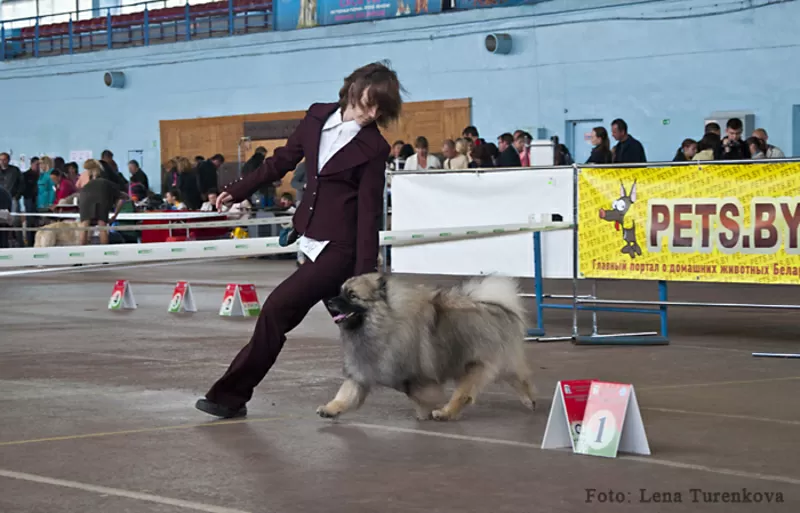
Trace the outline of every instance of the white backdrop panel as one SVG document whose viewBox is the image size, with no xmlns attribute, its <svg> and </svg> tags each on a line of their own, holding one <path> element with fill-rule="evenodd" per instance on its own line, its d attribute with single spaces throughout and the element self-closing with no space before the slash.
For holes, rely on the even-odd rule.
<svg viewBox="0 0 800 513">
<path fill-rule="evenodd" d="M 522 223 L 552 214 L 560 214 L 564 221 L 573 221 L 573 169 L 523 169 L 511 171 L 480 173 L 455 173 L 433 172 L 422 174 L 393 175 L 391 188 L 392 206 L 391 229 L 396 230 L 443 228 L 471 225 Z M 415 247 L 392 247 L 391 263 L 393 272 L 456 275 L 479 275 L 493 273 L 522 277 L 534 277 L 532 233 L 486 239 L 440 243 Z M 572 278 L 572 231 L 566 230 L 542 234 L 543 273 L 546 278 Z"/>
</svg>

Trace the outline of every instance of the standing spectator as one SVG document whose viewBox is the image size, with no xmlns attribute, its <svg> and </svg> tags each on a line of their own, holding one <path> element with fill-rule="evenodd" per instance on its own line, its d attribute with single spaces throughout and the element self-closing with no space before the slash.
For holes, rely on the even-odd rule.
<svg viewBox="0 0 800 513">
<path fill-rule="evenodd" d="M 3 151 L 0 155 L 0 184 L 12 198 L 12 206 L 9 212 L 14 213 L 19 212 L 19 200 L 21 196 L 23 187 L 22 174 L 18 167 L 10 164 L 10 155 Z"/>
<path fill-rule="evenodd" d="M 749 138 L 745 142 L 752 159 L 757 160 L 766 159 L 767 146 L 766 142 L 761 139 L 754 136 Z"/>
<path fill-rule="evenodd" d="M 118 184 L 101 176 L 102 171 L 93 165 L 90 173 L 91 179 L 81 190 L 79 194 L 79 218 L 81 227 L 86 227 L 94 225 L 103 226 L 114 223 L 122 205 L 128 196 L 122 192 Z M 100 244 L 109 244 L 109 230 L 100 230 L 99 234 Z M 88 241 L 88 231 L 82 230 L 80 234 L 80 245 L 86 245 Z M 114 207 L 114 213 L 109 221 L 109 214 Z M 65 178 L 62 183 L 69 182 Z M 86 161 L 88 163 L 97 161 Z"/>
<path fill-rule="evenodd" d="M 522 167 L 531 167 L 530 156 L 530 142 L 532 141 L 532 137 L 526 132 L 519 130 L 514 134 L 514 147 L 520 157 L 520 162 Z"/>
<path fill-rule="evenodd" d="M 40 160 L 38 185 L 37 198 L 37 210 L 47 210 L 52 206 L 55 201 L 56 195 L 54 184 L 50 177 L 50 173 L 54 170 L 53 166 L 53 162 L 51 158 L 47 156 L 43 156 Z"/>
<path fill-rule="evenodd" d="M 765 155 L 767 159 L 780 159 L 785 158 L 784 152 L 779 148 L 768 143 L 768 135 L 766 130 L 762 128 L 758 128 L 753 132 L 752 137 L 756 137 L 762 140 L 766 145 L 766 150 Z"/>
<path fill-rule="evenodd" d="M 212 189 L 218 190 L 218 170 L 224 162 L 224 157 L 220 154 L 216 154 L 210 159 L 201 163 L 197 166 L 197 173 L 199 190 L 201 198 L 207 198 L 208 191 Z M 197 209 L 200 205 L 194 208 L 190 204 L 190 209 Z M 188 206 L 189 204 L 189 199 L 185 198 Z"/>
<path fill-rule="evenodd" d="M 474 126 L 466 126 L 462 132 L 462 137 L 473 141 L 476 146 L 483 144 L 485 144 L 485 141 L 479 137 L 478 129 Z"/>
<path fill-rule="evenodd" d="M 13 217 L 11 217 L 12 200 L 11 196 L 0 182 L 0 227 L 5 228 L 11 226 L 13 222 Z M 4 231 L 0 231 L 0 248 L 7 248 L 10 246 L 9 241 L 9 235 L 11 232 L 3 230 Z"/>
<path fill-rule="evenodd" d="M 716 160 L 716 153 L 715 149 L 719 147 L 720 143 L 720 139 L 719 135 L 713 132 L 707 132 L 697 144 L 697 152 L 691 160 L 696 161 L 711 161 Z"/>
<path fill-rule="evenodd" d="M 613 163 L 646 163 L 647 161 L 644 148 L 641 143 L 632 136 L 628 134 L 628 127 L 626 122 L 621 119 L 616 119 L 611 123 L 613 137 L 617 142 L 613 151 Z"/>
<path fill-rule="evenodd" d="M 50 173 L 50 178 L 55 186 L 56 193 L 55 196 L 55 205 L 59 205 L 62 200 L 64 200 L 76 192 L 76 188 L 74 184 L 59 171 L 57 169 L 53 169 Z"/>
<path fill-rule="evenodd" d="M 100 177 L 104 178 L 117 184 L 121 190 L 128 190 L 128 182 L 121 173 L 119 173 L 116 162 L 112 159 L 110 150 L 104 150 L 102 159 L 98 163 L 102 169 Z"/>
<path fill-rule="evenodd" d="M 200 164 L 206 160 L 204 156 L 198 155 L 194 158 L 195 163 L 195 167 L 200 165 Z"/>
<path fill-rule="evenodd" d="M 267 155 L 268 151 L 265 147 L 259 145 L 256 149 L 253 155 L 246 161 L 241 170 L 241 174 L 243 177 L 255 171 L 260 167 Z"/>
<path fill-rule="evenodd" d="M 303 195 L 307 181 L 306 174 L 306 164 L 304 160 L 298 164 L 295 169 L 293 175 L 290 185 L 294 188 L 296 192 L 297 201 L 298 205 L 302 200 Z"/>
<path fill-rule="evenodd" d="M 37 213 L 38 182 L 40 174 L 40 162 L 38 157 L 32 157 L 30 161 L 30 168 L 23 173 L 23 177 L 22 206 L 25 212 L 31 214 Z M 26 216 L 24 220 L 25 227 L 29 229 L 34 228 L 38 225 L 38 218 Z M 35 237 L 35 232 L 32 230 L 26 232 L 26 245 L 33 248 Z"/>
<path fill-rule="evenodd" d="M 749 160 L 751 157 L 750 151 L 747 144 L 742 141 L 743 127 L 742 121 L 738 118 L 732 118 L 728 120 L 726 128 L 726 136 L 722 144 L 722 160 Z"/>
<path fill-rule="evenodd" d="M 606 129 L 603 126 L 593 127 L 591 134 L 590 143 L 594 146 L 586 163 L 589 164 L 610 164 L 612 161 L 612 153 L 610 147 L 610 140 Z"/>
<path fill-rule="evenodd" d="M 132 188 L 134 184 L 140 184 L 144 186 L 145 190 L 149 190 L 149 181 L 147 176 L 144 172 L 140 167 L 139 163 L 135 160 L 131 160 L 128 164 L 128 168 L 131 178 L 130 183 Z"/>
<path fill-rule="evenodd" d="M 496 165 L 501 168 L 520 167 L 521 163 L 519 154 L 513 145 L 514 139 L 511 133 L 504 133 L 498 137 L 498 150 L 499 152 Z"/>
<path fill-rule="evenodd" d="M 168 191 L 178 187 L 178 176 L 177 163 L 176 159 L 169 159 L 164 165 L 164 174 L 162 180 L 162 189 L 161 193 L 164 197 Z"/>
<path fill-rule="evenodd" d="M 66 170 L 66 174 L 67 178 L 71 181 L 77 186 L 79 179 L 79 165 L 75 162 L 70 162 L 65 165 Z"/>
<path fill-rule="evenodd" d="M 691 161 L 698 152 L 698 145 L 696 140 L 688 138 L 683 141 L 681 146 L 676 152 L 673 162 L 678 162 Z"/>
<path fill-rule="evenodd" d="M 61 156 L 56 156 L 53 160 L 53 165 L 54 169 L 58 170 L 63 176 L 67 176 L 67 172 L 65 160 Z"/>
<path fill-rule="evenodd" d="M 723 151 L 721 135 L 721 128 L 719 124 L 715 122 L 710 122 L 705 125 L 705 129 L 704 134 L 711 134 L 716 135 L 716 138 L 709 138 L 709 141 L 716 140 L 716 145 L 712 149 L 714 154 L 713 156 L 713 160 L 722 160 Z"/>
<path fill-rule="evenodd" d="M 408 171 L 417 170 L 442 169 L 442 165 L 440 161 L 436 156 L 429 153 L 429 145 L 428 141 L 425 137 L 421 136 L 416 138 L 415 145 L 416 153 L 405 160 L 404 170 Z"/>
<path fill-rule="evenodd" d="M 178 183 L 177 191 L 180 191 L 180 196 L 189 210 L 198 210 L 202 207 L 203 199 L 200 190 L 198 173 L 191 165 L 190 161 L 184 157 L 177 157 Z M 216 190 L 216 186 L 212 189 Z"/>
</svg>

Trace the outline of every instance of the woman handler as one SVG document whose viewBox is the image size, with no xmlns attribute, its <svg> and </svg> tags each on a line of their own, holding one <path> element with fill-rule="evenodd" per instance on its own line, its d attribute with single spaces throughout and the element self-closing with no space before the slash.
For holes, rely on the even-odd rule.
<svg viewBox="0 0 800 513">
<path fill-rule="evenodd" d="M 278 181 L 305 157 L 307 182 L 303 200 L 293 218 L 293 229 L 299 237 L 299 248 L 307 256 L 306 263 L 272 291 L 264 305 L 249 343 L 239 352 L 225 373 L 196 404 L 197 409 L 217 417 L 230 418 L 247 415 L 246 404 L 251 398 L 254 390 L 274 363 L 286 339 L 285 334 L 297 326 L 316 303 L 337 295 L 343 282 L 355 275 L 376 271 L 385 178 L 385 163 L 391 148 L 378 129 L 397 119 L 402 106 L 401 87 L 395 72 L 382 63 L 372 63 L 356 70 L 344 80 L 337 103 L 318 103 L 312 105 L 284 147 L 279 148 L 255 171 L 227 186 L 217 199 L 217 210 L 222 211 L 223 204 L 243 201 L 264 184 Z"/>
</svg>

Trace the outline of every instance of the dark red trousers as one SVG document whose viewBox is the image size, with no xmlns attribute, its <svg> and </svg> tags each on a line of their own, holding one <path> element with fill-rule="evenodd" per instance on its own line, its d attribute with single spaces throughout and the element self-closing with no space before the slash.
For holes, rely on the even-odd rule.
<svg viewBox="0 0 800 513">
<path fill-rule="evenodd" d="M 329 244 L 313 263 L 309 259 L 288 278 L 275 288 L 264 303 L 251 340 L 237 355 L 225 373 L 211 388 L 205 396 L 208 400 L 237 410 L 252 398 L 253 390 L 263 379 L 276 360 L 286 339 L 286 334 L 296 327 L 317 302 L 337 296 L 342 284 L 353 275 L 355 262 L 353 252 Z"/>
</svg>

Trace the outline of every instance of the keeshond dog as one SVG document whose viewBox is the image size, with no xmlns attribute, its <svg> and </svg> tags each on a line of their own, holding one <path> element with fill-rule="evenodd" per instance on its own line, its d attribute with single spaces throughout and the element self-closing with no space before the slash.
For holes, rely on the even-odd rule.
<svg viewBox="0 0 800 513">
<path fill-rule="evenodd" d="M 474 402 L 481 389 L 497 379 L 503 379 L 513 387 L 526 407 L 535 410 L 535 392 L 523 348 L 526 331 L 525 314 L 518 292 L 517 282 L 509 278 L 493 276 L 475 279 L 451 288 L 441 288 L 411 284 L 400 278 L 373 273 L 353 277 L 343 284 L 339 295 L 326 303 L 340 329 L 344 352 L 344 372 L 346 379 L 333 400 L 316 410 L 321 417 L 332 418 L 362 405 L 372 387 L 385 386 L 405 393 L 413 402 L 418 419 L 452 420 L 457 418 L 465 406 Z M 443 386 L 452 380 L 455 390 L 446 405 Z"/>
</svg>

